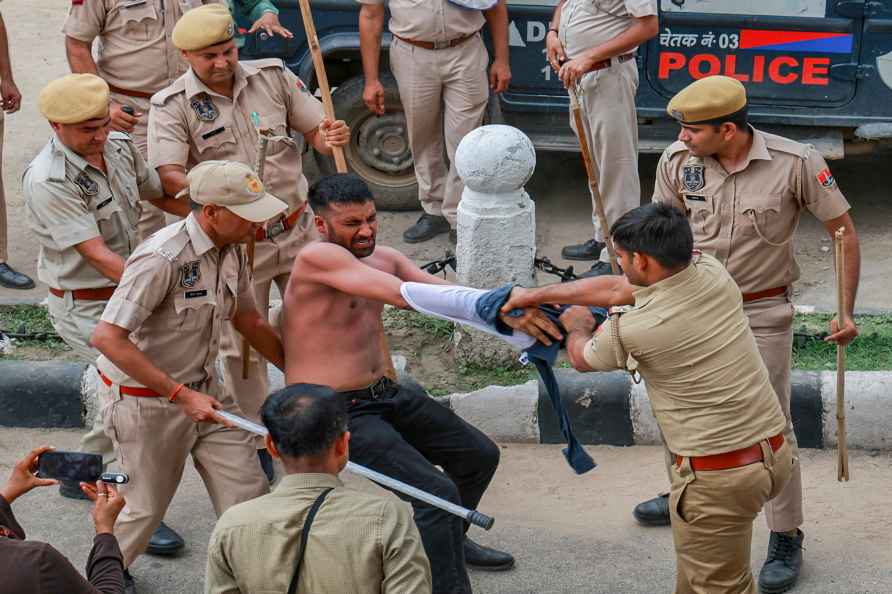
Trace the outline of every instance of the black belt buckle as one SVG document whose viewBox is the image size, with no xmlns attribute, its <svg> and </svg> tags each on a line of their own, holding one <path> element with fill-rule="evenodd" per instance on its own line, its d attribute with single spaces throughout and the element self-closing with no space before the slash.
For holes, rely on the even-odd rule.
<svg viewBox="0 0 892 594">
<path fill-rule="evenodd" d="M 386 377 L 382 377 L 374 384 L 373 384 L 366 389 L 371 400 L 378 400 L 389 395 L 393 386 L 393 381 Z"/>
</svg>

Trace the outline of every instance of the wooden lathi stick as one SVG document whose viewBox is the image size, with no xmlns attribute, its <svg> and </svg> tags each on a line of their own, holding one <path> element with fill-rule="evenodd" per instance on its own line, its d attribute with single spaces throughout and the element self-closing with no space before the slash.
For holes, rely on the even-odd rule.
<svg viewBox="0 0 892 594">
<path fill-rule="evenodd" d="M 838 450 L 838 481 L 849 481 L 849 476 L 845 403 L 845 382 L 846 346 L 842 344 L 837 344 L 837 374 L 836 397 L 837 434 Z M 836 276 L 837 282 L 837 320 L 840 325 L 846 314 L 845 291 L 845 256 L 844 241 L 845 227 L 841 227 L 835 232 L 834 239 Z"/>
</svg>

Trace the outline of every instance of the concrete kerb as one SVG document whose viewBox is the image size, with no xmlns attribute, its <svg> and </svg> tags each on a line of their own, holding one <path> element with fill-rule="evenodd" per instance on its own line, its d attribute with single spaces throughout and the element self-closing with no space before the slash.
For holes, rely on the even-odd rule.
<svg viewBox="0 0 892 594">
<path fill-rule="evenodd" d="M 0 426 L 21 427 L 79 427 L 90 423 L 96 376 L 85 365 L 69 362 L 0 360 Z M 581 374 L 571 369 L 556 369 L 556 376 L 575 432 L 582 443 L 620 446 L 661 444 L 660 433 L 652 413 L 644 383 L 636 384 L 622 372 Z M 543 386 L 535 381 L 515 386 L 491 386 L 469 393 L 452 394 L 438 399 L 463 418 L 501 443 L 558 443 L 562 441 L 556 420 Z M 892 371 L 848 372 L 846 388 L 846 415 L 849 447 L 892 451 L 892 409 L 886 404 L 892 388 Z M 836 373 L 794 371 L 792 379 L 792 410 L 794 426 L 801 448 L 836 447 Z M 281 373 L 270 366 L 270 389 L 275 390 L 285 385 Z M 394 359 L 402 381 L 415 381 L 405 374 L 406 359 L 398 354 Z"/>
</svg>

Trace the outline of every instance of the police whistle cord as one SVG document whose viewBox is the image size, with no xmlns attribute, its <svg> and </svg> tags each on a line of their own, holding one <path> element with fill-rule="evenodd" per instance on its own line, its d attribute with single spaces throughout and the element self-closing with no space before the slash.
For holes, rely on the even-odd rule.
<svg viewBox="0 0 892 594">
<path fill-rule="evenodd" d="M 534 258 L 534 267 L 543 272 L 554 275 L 560 278 L 562 282 L 577 281 L 578 277 L 575 273 L 573 266 L 562 268 L 554 265 L 548 257 Z M 444 258 L 426 263 L 420 266 L 421 269 L 431 274 L 437 274 L 443 271 L 448 267 L 455 271 L 456 269 L 456 256 L 447 252 Z"/>
<path fill-rule="evenodd" d="M 364 477 L 380 485 L 421 501 L 464 519 L 470 523 L 487 530 L 491 529 L 494 523 L 494 518 L 477 511 L 468 509 L 416 488 L 403 482 L 360 465 L 348 461 L 346 466 L 347 470 Z M 268 435 L 268 430 L 263 426 L 233 414 L 222 411 L 216 411 L 216 414 L 244 430 L 262 436 Z"/>
</svg>

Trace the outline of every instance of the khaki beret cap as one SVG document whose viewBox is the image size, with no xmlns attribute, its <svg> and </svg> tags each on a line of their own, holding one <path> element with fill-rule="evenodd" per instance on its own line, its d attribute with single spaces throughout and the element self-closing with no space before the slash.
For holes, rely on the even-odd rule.
<svg viewBox="0 0 892 594">
<path fill-rule="evenodd" d="M 672 117 L 682 123 L 691 124 L 696 124 L 718 119 L 735 113 L 746 107 L 747 103 L 746 92 L 742 83 L 737 79 L 725 76 L 716 75 L 703 78 L 690 84 L 674 96 L 670 101 L 667 107 L 667 113 Z"/>
<path fill-rule="evenodd" d="M 107 116 L 109 107 L 109 86 L 104 80 L 93 74 L 69 74 L 53 81 L 46 85 L 40 93 L 38 102 L 40 111 L 47 120 L 61 124 L 73 124 Z"/>
<path fill-rule="evenodd" d="M 188 11 L 181 17 L 174 27 L 172 35 L 172 42 L 178 49 L 186 51 L 194 51 L 225 42 L 233 38 L 235 31 L 235 24 L 231 14 L 226 6 L 221 4 L 207 4 Z"/>
<path fill-rule="evenodd" d="M 190 171 L 187 176 L 189 198 L 196 203 L 223 206 L 242 218 L 252 222 L 264 222 L 287 210 L 287 204 L 265 191 L 264 185 L 256 174 L 248 165 L 232 161 L 210 160 L 199 164 Z"/>
</svg>

